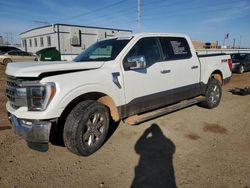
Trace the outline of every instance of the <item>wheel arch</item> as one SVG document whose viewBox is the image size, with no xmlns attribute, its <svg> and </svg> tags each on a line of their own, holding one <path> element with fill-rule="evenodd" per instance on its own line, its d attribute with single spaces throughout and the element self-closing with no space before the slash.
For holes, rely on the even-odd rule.
<svg viewBox="0 0 250 188">
<path fill-rule="evenodd" d="M 120 116 L 117 108 L 114 101 L 111 97 L 104 93 L 98 92 L 90 92 L 81 95 L 75 98 L 70 102 L 67 105 L 63 111 L 61 115 L 61 118 L 63 115 L 63 117 L 67 116 L 67 115 L 74 107 L 75 106 L 80 102 L 86 100 L 92 100 L 97 101 L 106 106 L 107 107 L 108 107 L 110 114 L 113 120 L 116 122 L 120 120 Z"/>
<path fill-rule="evenodd" d="M 219 81 L 221 85 L 225 84 L 223 82 L 223 75 L 221 71 L 220 70 L 216 70 L 212 72 L 210 78 L 213 78 Z"/>
<path fill-rule="evenodd" d="M 9 60 L 9 62 L 13 62 L 11 58 L 7 57 L 8 58 L 4 58 L 2 62 L 4 65 L 5 63 L 6 62 L 4 61 Z"/>
</svg>

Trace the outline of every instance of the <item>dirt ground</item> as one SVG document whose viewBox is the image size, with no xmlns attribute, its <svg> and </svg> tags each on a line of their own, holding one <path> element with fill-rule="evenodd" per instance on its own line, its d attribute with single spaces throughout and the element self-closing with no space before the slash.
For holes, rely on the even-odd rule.
<svg viewBox="0 0 250 188">
<path fill-rule="evenodd" d="M 0 153 L 0 187 L 95 187 L 125 188 L 130 187 L 210 187 L 230 187 L 234 188 L 241 187 L 245 188 L 250 186 L 250 95 L 244 96 L 233 95 L 227 90 L 238 87 L 250 86 L 250 72 L 240 75 L 234 74 L 230 83 L 223 88 L 223 95 L 221 103 L 216 109 L 208 110 L 197 106 L 193 106 L 150 121 L 137 126 L 132 126 L 121 123 L 111 137 L 99 151 L 88 157 L 82 157 L 72 154 L 64 147 L 50 145 L 48 152 L 39 152 L 28 148 L 25 142 L 13 134 L 5 115 L 4 78 L 4 67 L 0 66 Z"/>
</svg>

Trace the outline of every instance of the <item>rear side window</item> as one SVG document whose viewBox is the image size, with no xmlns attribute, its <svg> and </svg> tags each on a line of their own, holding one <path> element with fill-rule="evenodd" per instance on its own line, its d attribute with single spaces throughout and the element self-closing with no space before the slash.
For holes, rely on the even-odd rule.
<svg viewBox="0 0 250 188">
<path fill-rule="evenodd" d="M 18 53 L 14 51 L 12 52 L 7 53 L 10 55 L 18 55 Z"/>
<path fill-rule="evenodd" d="M 51 46 L 51 36 L 47 36 L 47 46 Z"/>
<path fill-rule="evenodd" d="M 24 56 L 28 56 L 30 55 L 26 52 L 20 52 L 20 55 Z"/>
<path fill-rule="evenodd" d="M 189 45 L 186 39 L 181 37 L 162 37 L 160 40 L 162 45 L 163 51 L 163 52 L 165 59 L 163 60 L 171 60 L 186 59 L 191 57 L 192 56 L 191 53 L 189 46 Z"/>
</svg>

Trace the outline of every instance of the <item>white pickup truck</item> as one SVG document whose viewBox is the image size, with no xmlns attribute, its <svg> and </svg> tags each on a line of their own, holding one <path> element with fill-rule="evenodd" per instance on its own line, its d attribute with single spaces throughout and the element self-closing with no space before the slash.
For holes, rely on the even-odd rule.
<svg viewBox="0 0 250 188">
<path fill-rule="evenodd" d="M 222 54 L 197 56 L 189 37 L 183 34 L 163 33 L 140 33 L 127 36 L 106 39 L 97 42 L 84 51 L 71 62 L 41 62 L 9 63 L 6 69 L 7 78 L 6 87 L 6 93 L 8 100 L 6 107 L 15 133 L 23 138 L 29 143 L 48 144 L 51 138 L 51 130 L 60 130 L 66 147 L 75 154 L 87 156 L 98 150 L 105 141 L 111 121 L 117 122 L 121 120 L 131 124 L 137 124 L 142 122 L 197 103 L 207 108 L 214 108 L 219 104 L 222 93 L 221 86 L 229 81 L 231 77 L 231 59 L 229 55 Z"/>
</svg>

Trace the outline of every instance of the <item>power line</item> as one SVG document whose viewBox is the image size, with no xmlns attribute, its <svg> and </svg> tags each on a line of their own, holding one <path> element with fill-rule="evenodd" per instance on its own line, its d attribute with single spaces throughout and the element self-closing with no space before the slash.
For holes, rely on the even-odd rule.
<svg viewBox="0 0 250 188">
<path fill-rule="evenodd" d="M 109 8 L 116 6 L 125 2 L 127 0 L 121 0 L 117 2 L 116 2 L 100 8 L 95 9 L 91 11 L 84 13 L 83 13 L 76 15 L 66 18 L 57 20 L 54 21 L 57 22 L 61 22 L 67 20 L 69 20 L 77 18 L 88 15 L 90 15 L 97 12 L 101 11 L 106 10 Z"/>
<path fill-rule="evenodd" d="M 177 14 L 172 14 L 172 15 L 168 13 L 164 12 L 162 12 L 158 14 L 152 14 L 151 12 L 151 15 L 147 17 L 148 16 L 144 17 L 143 16 L 143 20 L 148 20 L 157 18 L 162 17 L 163 13 L 164 15 L 164 19 L 167 15 L 168 18 L 172 17 L 183 16 L 187 15 L 189 13 L 197 13 L 201 12 L 202 13 L 206 13 L 215 12 L 223 10 L 227 8 L 231 8 L 231 5 L 229 5 L 227 4 L 229 3 L 224 4 L 219 4 L 222 5 L 228 5 L 229 6 L 222 6 L 218 7 L 217 5 L 217 7 L 211 6 L 204 10 L 200 8 L 202 8 L 205 6 L 203 5 L 198 6 L 194 7 L 191 7 L 193 8 L 186 11 L 182 11 L 181 13 L 176 13 L 178 10 L 179 12 L 183 9 L 178 9 L 173 12 Z M 235 1 L 233 2 L 237 2 L 239 1 Z M 213 9 L 208 9 L 211 8 Z"/>
<path fill-rule="evenodd" d="M 159 0 L 157 1 L 153 1 L 146 3 L 141 3 L 141 7 L 146 7 L 146 6 L 154 4 L 154 6 L 157 2 L 162 3 L 167 1 L 165 0 Z"/>
<path fill-rule="evenodd" d="M 130 17 L 132 12 L 133 13 L 134 13 L 138 10 L 133 9 L 135 10 L 128 11 L 130 12 L 125 12 L 124 14 L 110 15 L 99 16 L 98 18 L 95 18 L 95 21 L 105 21 L 112 22 L 114 20 L 125 20 L 134 19 Z M 133 20 L 136 22 L 136 19 Z M 137 16 L 135 15 L 134 15 L 135 17 Z M 90 20 L 89 20 L 89 21 L 93 22 Z"/>
<path fill-rule="evenodd" d="M 102 13 L 97 15 L 99 16 L 95 18 L 94 19 L 95 24 L 98 24 L 100 22 L 103 26 L 106 24 L 114 23 L 114 21 L 119 21 L 119 23 L 123 23 L 127 29 L 130 28 L 130 29 L 136 25 L 136 20 L 137 8 L 135 4 L 131 4 L 131 5 L 135 5 L 135 7 L 132 7 L 124 9 L 124 7 L 119 7 L 119 8 L 112 11 L 112 14 L 108 14 Z M 84 22 L 85 25 L 89 25 L 93 24 L 93 20 L 91 19 L 86 19 L 85 17 Z M 134 20 L 132 25 L 132 19 Z M 131 16 L 132 15 L 134 16 Z M 122 20 L 124 21 L 121 21 Z M 131 26 L 128 26 L 129 25 Z"/>
<path fill-rule="evenodd" d="M 42 24 L 46 25 L 50 23 L 48 21 L 38 20 L 34 20 L 33 22 L 38 24 Z"/>
<path fill-rule="evenodd" d="M 171 3 L 163 4 L 160 6 L 158 6 L 150 7 L 150 11 L 159 9 L 163 10 L 164 7 L 167 7 L 168 9 L 166 10 L 164 10 L 164 14 L 168 13 L 170 12 L 168 11 L 172 9 L 169 9 L 171 7 L 175 7 L 176 5 L 177 9 L 177 10 L 174 11 L 181 11 L 183 8 L 183 4 L 185 4 L 192 5 L 192 7 L 190 7 L 191 10 L 200 9 L 205 7 L 204 4 L 200 4 L 200 5 L 195 7 L 191 4 L 190 3 L 190 1 L 186 1 L 184 2 L 181 1 L 183 0 L 176 0 L 175 2 Z M 232 8 L 232 3 L 239 3 L 239 1 L 231 1 L 230 4 L 230 8 Z M 228 2 L 224 2 L 226 3 L 221 3 L 217 5 L 229 5 Z M 182 2 L 182 6 L 180 7 L 182 8 L 178 9 L 179 5 L 178 2 L 181 2 Z M 145 5 L 149 5 L 153 3 L 154 2 L 150 2 Z M 144 12 L 146 13 L 149 12 L 145 10 Z M 213 5 L 211 6 L 209 7 L 216 7 Z M 187 10 L 187 8 L 186 6 L 184 10 Z M 152 15 L 152 12 L 149 13 Z M 206 8 L 208 7 L 210 6 L 206 6 Z M 163 2 L 163 0 L 160 1 Z M 144 7 L 142 6 L 141 6 L 142 8 Z M 162 14 L 161 12 L 160 14 Z"/>
<path fill-rule="evenodd" d="M 98 20 L 96 21 L 101 21 L 106 19 L 110 19 L 108 21 L 112 20 L 116 20 L 120 17 L 123 16 L 123 17 L 127 16 L 126 17 L 125 19 L 130 18 L 132 17 L 128 17 L 132 15 L 130 14 L 135 14 L 132 16 L 136 15 L 137 8 L 135 7 L 133 7 L 129 9 L 123 9 L 125 8 L 119 9 L 115 9 L 117 10 L 112 11 L 112 14 L 102 14 L 104 15 L 100 14 L 96 19 L 95 17 L 95 21 Z"/>
</svg>

